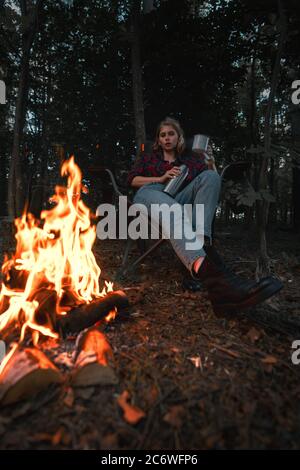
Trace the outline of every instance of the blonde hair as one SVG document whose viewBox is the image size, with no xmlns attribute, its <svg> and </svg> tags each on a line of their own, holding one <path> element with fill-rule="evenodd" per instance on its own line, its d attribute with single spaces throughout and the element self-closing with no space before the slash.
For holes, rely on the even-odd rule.
<svg viewBox="0 0 300 470">
<path fill-rule="evenodd" d="M 182 129 L 178 121 L 172 118 L 168 117 L 167 117 L 162 121 L 161 121 L 157 128 L 154 145 L 153 144 L 153 149 L 154 151 L 158 151 L 160 147 L 159 144 L 159 137 L 162 127 L 166 126 L 170 126 L 174 129 L 178 136 L 178 142 L 176 147 L 176 151 L 178 155 L 182 154 L 185 148 L 185 143 L 184 134 Z"/>
</svg>

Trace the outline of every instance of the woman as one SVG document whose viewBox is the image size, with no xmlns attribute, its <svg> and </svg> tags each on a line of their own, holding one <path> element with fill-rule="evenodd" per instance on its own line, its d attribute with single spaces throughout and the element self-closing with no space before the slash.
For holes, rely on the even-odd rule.
<svg viewBox="0 0 300 470">
<path fill-rule="evenodd" d="M 175 237 L 175 222 L 169 227 L 164 227 L 164 223 L 159 217 L 152 221 L 157 224 L 161 223 L 162 233 L 168 233 L 170 242 L 176 254 L 189 271 L 193 277 L 199 279 L 207 288 L 214 308 L 219 311 L 238 310 L 252 306 L 266 299 L 283 287 L 279 280 L 271 277 L 265 278 L 258 282 L 252 281 L 245 281 L 236 276 L 227 269 L 220 257 L 211 245 L 211 227 L 219 197 L 221 183 L 218 173 L 208 168 L 204 154 L 197 154 L 183 155 L 185 146 L 184 137 L 180 124 L 172 118 L 167 118 L 158 125 L 152 153 L 141 157 L 130 172 L 128 178 L 128 183 L 137 190 L 133 201 L 147 207 L 149 214 L 154 204 L 166 204 L 173 207 L 177 205 L 192 204 L 192 215 L 191 220 L 186 220 L 183 209 L 181 213 L 183 226 L 190 224 L 187 231 L 183 230 L 181 239 Z M 174 198 L 163 192 L 166 183 L 180 174 L 179 166 L 183 164 L 188 167 L 188 174 L 184 182 L 184 186 Z M 205 243 L 201 248 L 187 249 L 188 244 L 196 241 L 201 238 L 204 234 Z M 197 215 L 197 208 L 200 204 L 204 204 L 204 220 L 199 222 Z M 195 233 L 194 240 L 187 238 L 185 233 Z"/>
</svg>

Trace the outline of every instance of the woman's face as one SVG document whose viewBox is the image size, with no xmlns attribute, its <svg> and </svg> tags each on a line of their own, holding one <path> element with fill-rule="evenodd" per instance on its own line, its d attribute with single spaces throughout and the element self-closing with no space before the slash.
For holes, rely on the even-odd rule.
<svg viewBox="0 0 300 470">
<path fill-rule="evenodd" d="M 179 137 L 177 133 L 173 127 L 169 125 L 165 125 L 167 126 L 162 126 L 162 127 L 159 134 L 159 145 L 162 147 L 163 151 L 170 151 L 168 152 L 175 150 L 177 146 Z"/>
</svg>

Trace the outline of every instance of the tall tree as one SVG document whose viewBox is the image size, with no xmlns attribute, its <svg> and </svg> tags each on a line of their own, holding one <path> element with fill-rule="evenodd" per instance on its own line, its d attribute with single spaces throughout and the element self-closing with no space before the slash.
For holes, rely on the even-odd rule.
<svg viewBox="0 0 300 470">
<path fill-rule="evenodd" d="M 279 18 L 278 23 L 280 32 L 275 60 L 273 67 L 270 87 L 270 91 L 266 111 L 264 129 L 264 150 L 261 162 L 259 176 L 259 190 L 261 194 L 266 194 L 268 187 L 268 165 L 271 148 L 271 141 L 272 123 L 274 103 L 275 98 L 280 75 L 280 66 L 287 34 L 287 23 L 286 14 L 281 0 L 278 0 L 278 10 Z M 257 204 L 258 224 L 260 251 L 257 268 L 257 275 L 260 276 L 269 272 L 269 264 L 267 250 L 266 231 L 269 209 L 269 201 L 268 197 L 262 197 Z"/>
<path fill-rule="evenodd" d="M 25 182 L 22 174 L 21 161 L 21 149 L 25 120 L 26 109 L 29 89 L 29 68 L 31 51 L 35 36 L 38 29 L 38 19 L 44 0 L 37 0 L 35 2 L 28 0 L 20 0 L 19 4 L 21 12 L 21 56 L 19 76 L 18 92 L 16 105 L 13 144 L 9 175 L 8 190 L 8 204 L 9 216 L 14 217 L 20 215 L 24 205 L 25 190 L 24 186 Z"/>
<path fill-rule="evenodd" d="M 131 41 L 131 56 L 132 78 L 133 105 L 134 115 L 135 129 L 137 152 L 137 157 L 139 154 L 141 149 L 141 145 L 145 142 L 146 136 L 144 106 L 143 79 L 142 73 L 141 58 L 140 33 L 141 7 L 141 0 L 134 0 L 133 3 L 131 13 L 130 35 Z M 145 5 L 147 9 L 151 5 Z"/>
</svg>

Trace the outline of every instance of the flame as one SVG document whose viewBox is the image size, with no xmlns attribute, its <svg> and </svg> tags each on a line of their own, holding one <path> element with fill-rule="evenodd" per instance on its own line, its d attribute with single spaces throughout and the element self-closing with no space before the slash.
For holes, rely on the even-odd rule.
<svg viewBox="0 0 300 470">
<path fill-rule="evenodd" d="M 108 324 L 109 322 L 114 320 L 117 314 L 117 309 L 115 308 L 112 310 L 111 310 L 105 318 L 105 320 Z"/>
<path fill-rule="evenodd" d="M 17 242 L 15 254 L 3 263 L 2 270 L 4 281 L 1 288 L 0 297 L 0 332 L 17 322 L 20 326 L 20 342 L 24 339 L 27 329 L 31 330 L 33 343 L 37 345 L 40 335 L 57 338 L 58 334 L 53 331 L 51 319 L 56 315 L 66 315 L 72 306 L 90 302 L 97 298 L 104 296 L 113 289 L 113 284 L 105 281 L 105 286 L 100 293 L 99 286 L 99 279 L 101 271 L 91 250 L 96 237 L 96 227 L 91 225 L 90 218 L 90 211 L 80 198 L 81 194 L 85 189 L 81 182 L 82 174 L 73 157 L 64 162 L 61 169 L 61 175 L 69 177 L 67 187 L 56 186 L 54 196 L 50 199 L 56 205 L 49 210 L 42 211 L 40 220 L 35 219 L 31 213 L 25 213 L 14 222 L 17 229 L 16 238 Z M 37 321 L 37 316 L 42 313 L 43 321 Z M 54 311 L 49 311 L 49 306 L 53 307 Z"/>
</svg>

